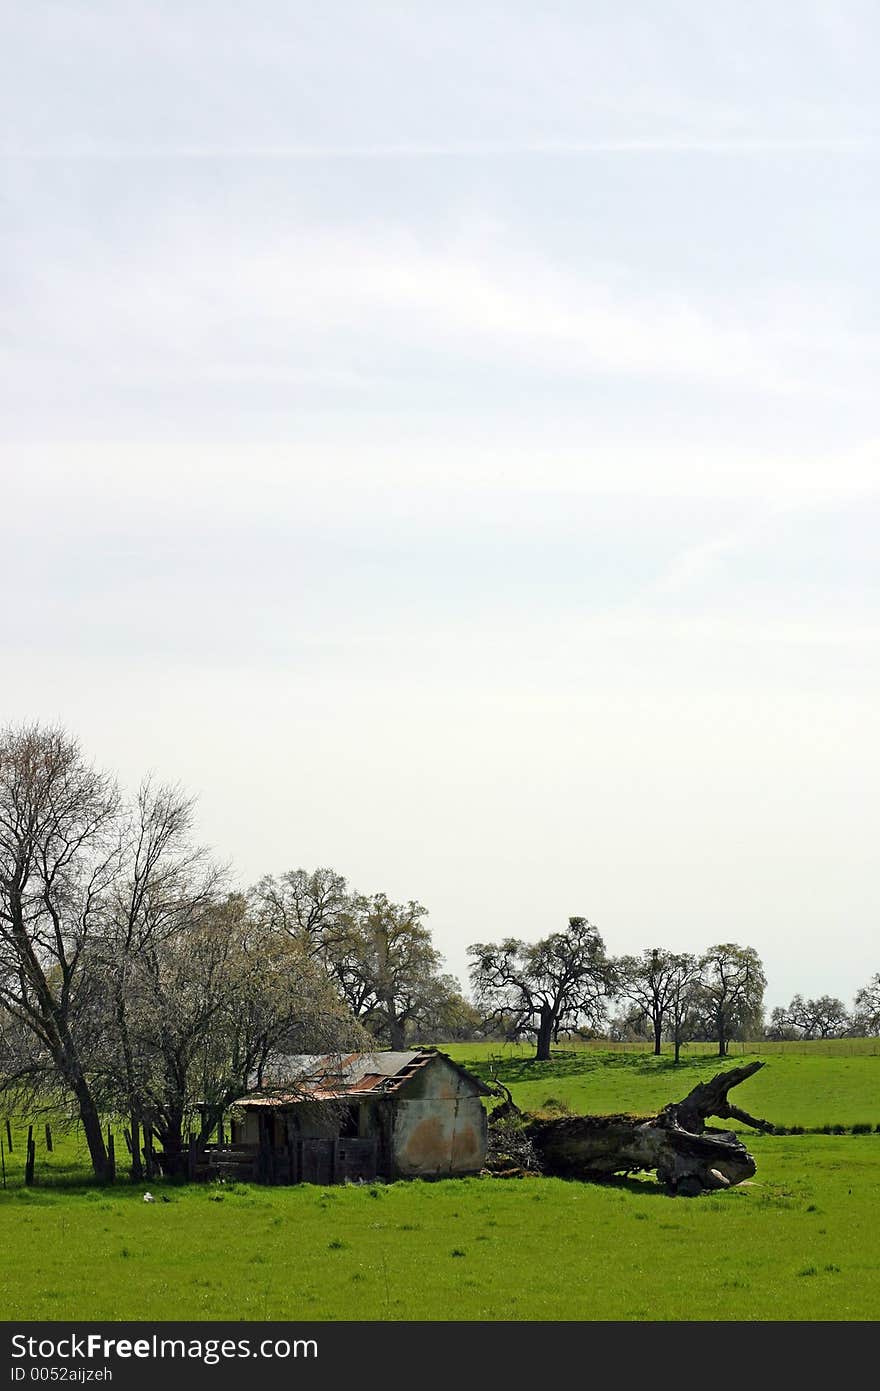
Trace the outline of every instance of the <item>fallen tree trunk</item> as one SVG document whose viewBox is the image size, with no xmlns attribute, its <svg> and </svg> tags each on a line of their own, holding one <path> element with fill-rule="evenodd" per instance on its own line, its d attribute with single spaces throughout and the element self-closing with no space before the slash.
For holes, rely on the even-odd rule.
<svg viewBox="0 0 880 1391">
<path fill-rule="evenodd" d="M 619 1115 L 548 1118 L 523 1116 L 523 1128 L 545 1173 L 563 1177 L 595 1180 L 638 1171 L 656 1170 L 658 1180 L 675 1193 L 691 1197 L 707 1189 L 727 1188 L 752 1177 L 757 1170 L 753 1157 L 733 1132 L 706 1128 L 707 1117 L 734 1118 L 756 1129 L 772 1133 L 771 1123 L 754 1118 L 728 1102 L 728 1092 L 764 1066 L 759 1060 L 742 1067 L 730 1069 L 697 1086 L 682 1100 L 668 1105 L 657 1115 L 646 1117 Z M 511 1104 L 509 1100 L 502 1109 L 510 1120 Z"/>
</svg>

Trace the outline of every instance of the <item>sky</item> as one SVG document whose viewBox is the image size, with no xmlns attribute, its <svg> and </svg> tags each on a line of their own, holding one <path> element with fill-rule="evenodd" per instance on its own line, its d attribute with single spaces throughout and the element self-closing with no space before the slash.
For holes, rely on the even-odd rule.
<svg viewBox="0 0 880 1391">
<path fill-rule="evenodd" d="M 448 969 L 466 981 L 468 944 L 515 935 L 532 941 L 586 915 L 614 955 L 656 945 L 697 952 L 720 940 L 754 945 L 766 965 L 768 1009 L 797 993 L 851 996 L 878 970 L 877 790 L 880 785 L 880 436 L 878 8 L 869 2 L 645 0 L 364 4 L 356 0 L 68 0 L 3 6 L 0 52 L 0 418 L 3 582 L 1 720 L 60 722 L 131 789 L 148 769 L 198 796 L 198 831 L 243 885 L 289 868 L 331 865 L 362 891 L 421 901 Z"/>
</svg>

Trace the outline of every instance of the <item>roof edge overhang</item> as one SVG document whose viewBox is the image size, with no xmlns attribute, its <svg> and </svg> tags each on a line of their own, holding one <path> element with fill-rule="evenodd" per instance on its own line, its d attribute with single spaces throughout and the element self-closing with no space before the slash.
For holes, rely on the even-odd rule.
<svg viewBox="0 0 880 1391">
<path fill-rule="evenodd" d="M 257 1090 L 244 1094 L 229 1104 L 243 1108 L 282 1108 L 306 1104 L 370 1100 L 400 1094 L 414 1077 L 436 1057 L 440 1057 L 460 1075 L 470 1082 L 479 1096 L 497 1095 L 495 1090 L 438 1047 L 412 1050 L 412 1058 L 399 1072 L 388 1074 L 369 1073 L 348 1085 L 339 1085 L 337 1076 L 325 1078 L 329 1085 L 321 1086 L 322 1078 L 314 1076 L 310 1090 L 307 1084 L 300 1089 L 279 1087 Z M 362 1054 L 369 1058 L 375 1054 Z M 358 1056 L 351 1054 L 347 1058 Z"/>
</svg>

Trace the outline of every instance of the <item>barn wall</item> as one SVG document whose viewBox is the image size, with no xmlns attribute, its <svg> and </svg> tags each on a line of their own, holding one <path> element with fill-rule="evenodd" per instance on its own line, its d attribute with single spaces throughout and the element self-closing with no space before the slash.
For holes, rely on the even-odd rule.
<svg viewBox="0 0 880 1391">
<path fill-rule="evenodd" d="M 259 1140 L 258 1118 L 254 1109 L 244 1109 L 242 1122 L 235 1125 L 234 1138 L 237 1143 L 257 1145 Z"/>
<path fill-rule="evenodd" d="M 340 1109 L 333 1104 L 316 1102 L 302 1102 L 286 1110 L 283 1114 L 287 1117 L 292 1133 L 301 1138 L 327 1138 L 339 1135 L 342 1116 Z"/>
<path fill-rule="evenodd" d="M 392 1151 L 394 1171 L 401 1176 L 440 1176 L 478 1173 L 484 1163 L 488 1128 L 486 1112 L 473 1084 L 439 1055 L 430 1065 L 420 1070 L 394 1100 Z"/>
<path fill-rule="evenodd" d="M 272 1144 L 283 1147 L 288 1136 L 299 1138 L 327 1138 L 337 1135 L 340 1127 L 338 1110 L 317 1104 L 301 1103 L 288 1108 L 262 1108 Z M 257 1108 L 244 1108 L 244 1124 L 236 1129 L 235 1136 L 238 1143 L 258 1145 L 259 1141 L 259 1124 Z"/>
</svg>

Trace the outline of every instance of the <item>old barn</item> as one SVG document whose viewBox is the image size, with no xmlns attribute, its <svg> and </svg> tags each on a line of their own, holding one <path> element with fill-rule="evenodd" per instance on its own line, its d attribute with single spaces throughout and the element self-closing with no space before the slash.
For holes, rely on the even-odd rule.
<svg viewBox="0 0 880 1391">
<path fill-rule="evenodd" d="M 379 1178 L 433 1178 L 478 1174 L 484 1162 L 487 1139 L 487 1116 L 481 1100 L 491 1089 L 437 1049 L 349 1054 L 340 1058 L 306 1055 L 287 1058 L 276 1068 L 270 1084 L 241 1098 L 235 1105 L 240 1119 L 233 1121 L 230 1145 L 211 1147 L 207 1158 L 212 1171 L 221 1172 L 226 1165 L 239 1171 L 248 1166 L 257 1181 L 280 1184 L 306 1182 L 323 1184 Z"/>
</svg>

